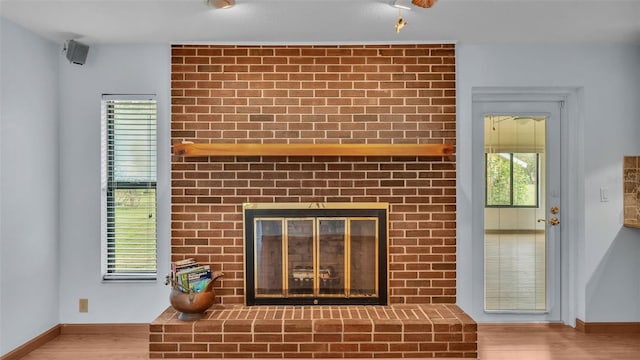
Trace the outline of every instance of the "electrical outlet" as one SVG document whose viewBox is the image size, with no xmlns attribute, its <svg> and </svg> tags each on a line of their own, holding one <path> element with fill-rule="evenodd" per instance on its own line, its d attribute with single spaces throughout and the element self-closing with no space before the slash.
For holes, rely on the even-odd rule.
<svg viewBox="0 0 640 360">
<path fill-rule="evenodd" d="M 83 313 L 87 313 L 88 311 L 88 299 L 84 298 L 80 298 L 79 301 L 79 312 Z"/>
</svg>

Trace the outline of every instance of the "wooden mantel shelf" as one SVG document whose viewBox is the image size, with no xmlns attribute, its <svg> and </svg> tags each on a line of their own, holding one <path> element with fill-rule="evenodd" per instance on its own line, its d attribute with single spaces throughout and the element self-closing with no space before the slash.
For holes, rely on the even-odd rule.
<svg viewBox="0 0 640 360">
<path fill-rule="evenodd" d="M 173 145 L 174 155 L 189 157 L 232 156 L 444 156 L 453 155 L 455 146 L 448 144 L 227 144 L 221 143 L 213 144 L 199 143 L 201 144 L 183 143 Z"/>
</svg>

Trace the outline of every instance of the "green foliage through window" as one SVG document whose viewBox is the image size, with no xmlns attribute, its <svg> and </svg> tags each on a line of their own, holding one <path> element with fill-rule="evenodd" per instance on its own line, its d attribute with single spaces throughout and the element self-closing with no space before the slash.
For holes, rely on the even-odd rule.
<svg viewBox="0 0 640 360">
<path fill-rule="evenodd" d="M 486 207 L 538 207 L 539 180 L 539 154 L 535 153 L 487 153 L 485 158 L 486 180 Z"/>
</svg>

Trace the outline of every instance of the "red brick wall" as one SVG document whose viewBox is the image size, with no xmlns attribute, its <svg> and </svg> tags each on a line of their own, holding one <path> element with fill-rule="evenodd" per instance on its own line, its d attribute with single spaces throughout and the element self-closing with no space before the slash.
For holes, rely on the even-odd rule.
<svg viewBox="0 0 640 360">
<path fill-rule="evenodd" d="M 191 141 L 198 143 L 455 143 L 455 45 L 436 45 L 242 47 L 238 46 L 172 46 L 172 142 Z M 244 303 L 243 272 L 242 202 L 390 202 L 390 275 L 389 285 L 390 303 L 454 303 L 456 292 L 455 254 L 456 246 L 456 188 L 455 157 L 236 157 L 184 158 L 172 156 L 172 259 L 194 257 L 226 273 L 217 293 L 222 303 Z"/>
</svg>

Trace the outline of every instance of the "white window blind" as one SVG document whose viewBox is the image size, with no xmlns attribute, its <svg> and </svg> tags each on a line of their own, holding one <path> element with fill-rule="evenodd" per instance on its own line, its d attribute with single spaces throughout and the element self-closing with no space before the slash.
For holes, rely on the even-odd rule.
<svg viewBox="0 0 640 360">
<path fill-rule="evenodd" d="M 156 143 L 157 115 L 157 105 L 155 100 L 141 99 L 131 96 L 104 95 L 102 103 L 103 119 L 103 157 L 102 161 L 103 193 L 103 279 L 108 280 L 120 279 L 129 280 L 155 279 L 157 272 L 156 256 L 157 252 L 156 207 L 157 149 Z"/>
</svg>

